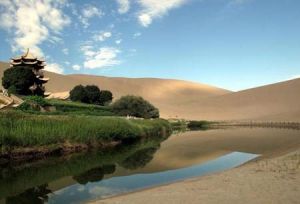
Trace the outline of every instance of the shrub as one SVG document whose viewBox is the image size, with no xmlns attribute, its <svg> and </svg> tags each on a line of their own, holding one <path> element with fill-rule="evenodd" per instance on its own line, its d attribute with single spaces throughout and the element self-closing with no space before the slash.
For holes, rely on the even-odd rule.
<svg viewBox="0 0 300 204">
<path fill-rule="evenodd" d="M 33 103 L 42 107 L 48 106 L 49 104 L 43 97 L 39 96 L 29 96 L 24 99 L 28 102 L 29 102 Z"/>
<path fill-rule="evenodd" d="M 36 80 L 36 76 L 35 75 L 32 71 L 31 69 L 24 67 L 20 67 L 16 68 L 10 68 L 4 71 L 4 74 L 2 80 L 2 84 L 4 88 L 9 90 L 10 93 L 18 94 L 23 95 L 28 95 L 32 94 L 32 93 L 29 88 L 34 84 Z"/>
<path fill-rule="evenodd" d="M 207 129 L 209 127 L 210 123 L 211 122 L 205 121 L 190 121 L 189 123 L 188 121 L 187 128 L 188 128 L 192 130 L 205 129 Z"/>
<path fill-rule="evenodd" d="M 85 86 L 79 85 L 75 87 L 70 91 L 70 99 L 73 101 L 79 102 L 92 104 L 99 105 L 105 105 L 111 102 L 113 97 L 111 92 L 107 90 L 100 91 L 99 87 L 98 87 L 94 85 L 89 85 Z"/>
<path fill-rule="evenodd" d="M 41 109 L 42 108 L 47 106 L 50 105 L 43 97 L 39 96 L 30 96 L 26 97 L 24 102 L 19 106 L 18 107 L 19 110 L 26 111 L 40 111 Z"/>
<path fill-rule="evenodd" d="M 84 86 L 80 85 L 78 85 L 74 87 L 70 92 L 70 99 L 73 101 L 88 103 L 89 102 L 88 95 L 86 91 Z"/>
<path fill-rule="evenodd" d="M 149 119 L 150 118 L 159 118 L 159 110 L 147 101 L 142 98 L 143 97 L 136 96 L 132 96 L 128 95 L 130 96 L 123 96 L 112 105 L 112 110 L 119 115 L 123 116 L 127 116 L 127 115 L 141 118 L 145 118 Z"/>
<path fill-rule="evenodd" d="M 100 97 L 101 93 L 99 87 L 98 87 L 94 85 L 87 85 L 85 88 L 86 93 L 88 98 L 89 103 L 92 104 L 100 104 Z"/>
<path fill-rule="evenodd" d="M 106 105 L 112 102 L 113 96 L 112 92 L 111 92 L 107 90 L 103 90 L 102 92 L 101 90 L 100 99 L 100 105 Z"/>
</svg>

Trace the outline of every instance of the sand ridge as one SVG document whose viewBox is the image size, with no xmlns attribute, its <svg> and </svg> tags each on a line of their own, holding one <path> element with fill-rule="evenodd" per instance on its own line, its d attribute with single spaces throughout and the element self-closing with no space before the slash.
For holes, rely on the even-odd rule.
<svg viewBox="0 0 300 204">
<path fill-rule="evenodd" d="M 291 121 L 300 122 L 300 79 L 296 79 L 251 89 L 235 92 L 203 84 L 179 80 L 146 78 L 134 78 L 108 77 L 88 75 L 64 75 L 48 72 L 46 72 L 45 76 L 51 78 L 46 87 L 48 91 L 61 98 L 65 98 L 69 90 L 79 84 L 85 85 L 92 84 L 98 85 L 102 89 L 108 89 L 112 91 L 115 99 L 125 95 L 139 95 L 148 100 L 160 109 L 162 118 L 179 118 L 203 120 L 235 120 L 278 121 Z M 0 63 L 0 77 L 2 77 L 3 70 L 8 67 L 8 63 Z"/>
</svg>

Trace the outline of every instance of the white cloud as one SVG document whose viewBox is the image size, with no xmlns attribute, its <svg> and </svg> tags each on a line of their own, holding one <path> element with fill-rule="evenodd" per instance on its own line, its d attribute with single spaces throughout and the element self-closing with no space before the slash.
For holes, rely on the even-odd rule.
<svg viewBox="0 0 300 204">
<path fill-rule="evenodd" d="M 66 55 L 70 54 L 69 53 L 69 49 L 68 48 L 64 48 L 63 50 L 62 48 L 62 52 Z"/>
<path fill-rule="evenodd" d="M 142 26 L 147 27 L 152 23 L 153 19 L 161 17 L 167 14 L 169 10 L 176 8 L 177 8 L 185 3 L 189 1 L 190 0 L 166 0 L 162 1 L 158 0 L 138 0 L 138 2 L 142 8 L 143 9 L 139 12 L 138 19 L 139 21 Z"/>
<path fill-rule="evenodd" d="M 129 11 L 130 7 L 130 1 L 128 0 L 117 0 L 117 2 L 119 6 L 118 12 L 121 14 L 127 13 Z"/>
<path fill-rule="evenodd" d="M 229 3 L 229 5 L 241 5 L 249 2 L 251 0 L 230 0 Z"/>
<path fill-rule="evenodd" d="M 80 65 L 76 64 L 72 66 L 73 69 L 77 71 L 81 69 Z"/>
<path fill-rule="evenodd" d="M 56 36 L 64 27 L 70 23 L 69 17 L 64 14 L 62 9 L 65 5 L 65 1 L 54 0 L 50 1 L 38 0 L 34 1 L 8 0 L 1 0 L 0 3 L 1 12 L 0 17 L 0 27 L 8 31 L 13 33 L 12 48 L 13 52 L 19 51 L 23 51 L 30 47 L 32 53 L 40 57 L 43 53 L 40 47 L 41 44 L 46 41 L 56 42 L 59 38 Z"/>
<path fill-rule="evenodd" d="M 84 63 L 84 67 L 88 69 L 94 69 L 107 67 L 111 66 L 118 65 L 121 63 L 117 58 L 118 53 L 120 53 L 120 50 L 117 49 L 112 47 L 103 47 L 95 51 L 91 46 L 83 46 L 81 49 L 83 52 L 86 58 Z"/>
<path fill-rule="evenodd" d="M 82 23 L 85 28 L 87 28 L 90 24 L 89 25 L 89 20 L 94 17 L 102 17 L 104 14 L 101 10 L 94 6 L 90 5 L 86 5 L 81 11 L 81 15 L 79 15 L 79 19 L 81 23 Z"/>
<path fill-rule="evenodd" d="M 45 66 L 45 70 L 48 71 L 60 74 L 63 74 L 64 71 L 59 64 L 55 63 L 50 63 L 52 64 L 49 64 Z"/>
<path fill-rule="evenodd" d="M 135 33 L 134 33 L 133 37 L 136 38 L 140 37 L 142 34 L 139 32 Z"/>
<path fill-rule="evenodd" d="M 152 18 L 149 14 L 145 13 L 143 14 L 142 14 L 138 17 L 140 22 L 142 26 L 147 27 L 152 23 Z"/>
<path fill-rule="evenodd" d="M 115 43 L 117 44 L 121 44 L 122 43 L 122 39 L 118 39 L 120 40 L 116 40 Z"/>
<path fill-rule="evenodd" d="M 94 36 L 94 39 L 97 41 L 104 41 L 111 37 L 112 35 L 112 33 L 110 32 L 102 32 L 99 34 Z"/>
</svg>

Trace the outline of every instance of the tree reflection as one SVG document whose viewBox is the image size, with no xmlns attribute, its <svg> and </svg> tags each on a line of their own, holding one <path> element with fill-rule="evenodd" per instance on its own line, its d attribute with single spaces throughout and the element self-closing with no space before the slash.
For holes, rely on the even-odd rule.
<svg viewBox="0 0 300 204">
<path fill-rule="evenodd" d="M 158 148 L 152 147 L 151 148 L 143 149 L 134 153 L 134 154 L 127 158 L 119 164 L 123 167 L 130 170 L 136 170 L 134 169 L 145 167 L 147 163 L 149 163 L 153 158 L 154 153 L 156 152 Z"/>
<path fill-rule="evenodd" d="M 29 189 L 22 193 L 18 195 L 9 197 L 6 198 L 6 203 L 9 204 L 43 204 L 43 203 L 48 201 L 48 194 L 52 192 L 52 191 L 48 189 L 48 185 L 46 183 L 45 185 L 39 186 Z"/>
<path fill-rule="evenodd" d="M 101 181 L 103 178 L 105 174 L 110 174 L 114 173 L 116 168 L 114 164 L 110 165 L 106 165 L 101 167 L 91 169 L 81 174 L 74 176 L 73 175 L 73 179 L 77 181 L 78 183 L 82 184 L 86 184 L 89 182 L 94 182 Z"/>
<path fill-rule="evenodd" d="M 36 200 L 35 204 L 44 199 L 39 200 L 37 194 L 45 191 L 45 195 L 47 195 L 46 187 L 43 190 L 43 184 L 51 182 L 62 178 L 72 176 L 79 184 L 84 184 L 91 182 L 101 181 L 106 174 L 113 174 L 116 169 L 116 165 L 120 165 L 127 169 L 134 169 L 143 167 L 153 159 L 153 155 L 159 147 L 161 142 L 167 138 L 148 138 L 131 144 L 123 145 L 110 150 L 100 151 L 98 150 L 81 153 L 70 155 L 67 157 L 50 157 L 44 160 L 22 163 L 5 165 L 0 167 L 0 199 L 6 198 L 13 203 L 23 203 L 21 202 L 13 202 L 16 198 L 18 194 L 20 200 L 24 200 L 27 194 L 31 194 Z M 33 201 L 28 203 L 35 203 Z"/>
</svg>

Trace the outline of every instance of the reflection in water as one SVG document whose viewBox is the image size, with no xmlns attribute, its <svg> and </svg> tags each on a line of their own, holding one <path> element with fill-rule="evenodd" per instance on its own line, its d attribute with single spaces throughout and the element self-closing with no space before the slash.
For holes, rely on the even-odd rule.
<svg viewBox="0 0 300 204">
<path fill-rule="evenodd" d="M 72 177 L 80 184 L 86 184 L 89 182 L 94 182 L 101 181 L 103 178 L 105 174 L 110 174 L 114 173 L 115 169 L 116 169 L 115 165 L 111 164 L 113 165 L 107 165 L 100 167 L 91 169 L 81 174 Z"/>
<path fill-rule="evenodd" d="M 66 188 L 53 194 L 49 199 L 49 203 L 64 203 L 64 201 L 68 201 L 68 203 L 80 203 L 91 200 L 104 198 L 119 194 L 131 192 L 135 190 L 151 187 L 156 185 L 160 185 L 176 181 L 219 171 L 224 170 L 238 166 L 252 159 L 257 157 L 258 155 L 246 153 L 234 152 L 202 164 L 193 166 L 180 169 L 154 173 L 146 174 L 135 174 L 128 176 L 114 177 L 106 179 L 96 183 L 90 183 L 83 188 L 79 185 L 74 185 Z"/>
<path fill-rule="evenodd" d="M 146 164 L 150 162 L 153 158 L 154 153 L 157 151 L 157 148 L 151 147 L 152 148 L 143 149 L 136 152 L 132 155 L 126 159 L 122 162 L 121 162 L 120 166 L 124 167 L 126 169 L 134 170 L 138 168 L 140 168 L 146 166 Z"/>
<path fill-rule="evenodd" d="M 46 201 L 48 201 L 48 194 L 51 193 L 51 190 L 49 190 L 47 185 L 41 185 L 43 186 L 39 186 L 29 189 L 22 193 L 18 195 L 9 197 L 6 199 L 6 203 L 9 204 L 42 204 Z"/>
<path fill-rule="evenodd" d="M 0 168 L 0 200 L 6 197 L 6 203 L 16 203 L 20 204 L 25 203 L 42 203 L 48 200 L 48 195 L 52 191 L 48 189 L 46 184 L 61 178 L 72 176 L 73 179 L 80 184 L 84 184 L 101 181 L 105 175 L 110 175 L 114 173 L 117 165 L 123 164 L 125 169 L 127 164 L 128 168 L 137 168 L 145 166 L 153 157 L 153 153 L 160 147 L 160 143 L 166 138 L 156 138 L 152 139 L 146 139 L 133 144 L 119 147 L 113 150 L 108 150 L 104 152 L 100 151 L 94 151 L 80 154 L 76 154 L 63 158 L 51 158 L 30 164 L 25 164 L 16 166 L 12 165 Z"/>
<path fill-rule="evenodd" d="M 249 129 L 212 130 L 197 132 L 188 132 L 170 137 L 167 141 L 162 142 L 164 138 L 148 139 L 129 145 L 124 146 L 108 151 L 95 151 L 56 158 L 50 158 L 29 164 L 9 165 L 0 167 L 0 203 L 42 203 L 46 202 L 53 203 L 76 203 L 112 195 L 159 184 L 163 182 L 169 182 L 228 168 L 242 163 L 256 155 L 249 154 L 229 154 L 237 151 L 258 154 L 265 156 L 273 155 L 276 151 L 284 152 L 300 145 L 299 131 L 271 129 Z M 221 156 L 229 155 L 226 160 Z"/>
</svg>

